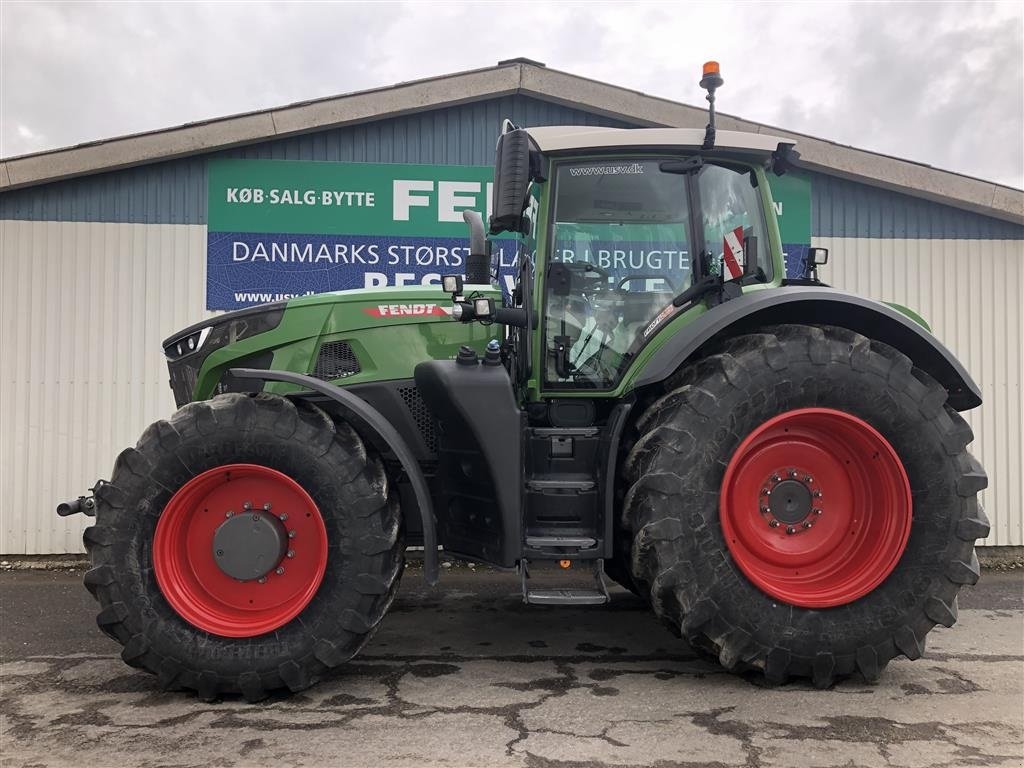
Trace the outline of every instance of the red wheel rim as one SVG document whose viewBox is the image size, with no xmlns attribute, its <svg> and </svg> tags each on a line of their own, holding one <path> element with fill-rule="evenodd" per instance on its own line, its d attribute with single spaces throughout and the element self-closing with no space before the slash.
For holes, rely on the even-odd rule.
<svg viewBox="0 0 1024 768">
<path fill-rule="evenodd" d="M 288 623 L 307 606 L 320 586 L 327 565 L 327 537 L 324 521 L 315 503 L 301 486 L 285 474 L 261 465 L 231 464 L 211 469 L 189 480 L 173 495 L 159 518 L 153 542 L 153 564 L 157 583 L 165 599 L 182 618 L 202 630 L 225 637 L 251 637 L 270 632 Z M 226 521 L 237 515 L 264 516 L 277 529 L 287 532 L 287 550 L 277 561 L 268 563 L 269 570 L 263 577 L 241 580 L 227 575 L 216 562 L 214 535 Z"/>
<path fill-rule="evenodd" d="M 786 603 L 809 608 L 825 608 L 851 603 L 875 589 L 894 570 L 908 542 L 912 518 L 912 499 L 908 477 L 894 449 L 882 435 L 865 421 L 842 411 L 824 408 L 804 408 L 780 414 L 755 429 L 738 447 L 725 472 L 720 499 L 720 518 L 726 543 L 739 569 L 763 592 Z"/>
</svg>

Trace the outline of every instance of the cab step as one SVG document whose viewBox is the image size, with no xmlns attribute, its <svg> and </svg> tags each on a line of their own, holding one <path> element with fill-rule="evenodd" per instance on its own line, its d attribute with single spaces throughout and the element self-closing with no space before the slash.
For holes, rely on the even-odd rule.
<svg viewBox="0 0 1024 768">
<path fill-rule="evenodd" d="M 566 560 L 561 561 L 541 560 L 528 561 L 524 559 L 520 562 L 521 585 L 524 603 L 539 605 L 597 605 L 609 602 L 610 598 L 605 582 L 602 559 L 578 561 Z M 570 563 L 569 567 L 563 567 L 560 563 Z"/>
</svg>

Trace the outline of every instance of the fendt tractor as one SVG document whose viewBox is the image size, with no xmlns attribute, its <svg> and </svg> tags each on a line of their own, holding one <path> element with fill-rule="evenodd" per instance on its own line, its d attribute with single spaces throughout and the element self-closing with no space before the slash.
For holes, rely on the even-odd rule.
<svg viewBox="0 0 1024 768">
<path fill-rule="evenodd" d="M 155 674 L 165 689 L 191 689 L 206 700 L 233 693 L 255 701 L 277 689 L 304 690 L 353 657 L 377 630 L 399 587 L 407 546 L 422 546 L 423 574 L 430 585 L 439 579 L 439 554 L 505 569 L 527 603 L 541 606 L 606 604 L 608 578 L 641 597 L 670 631 L 729 670 L 762 675 L 769 684 L 805 677 L 821 688 L 853 673 L 873 681 L 893 657 L 920 658 L 930 629 L 957 621 L 957 592 L 980 577 L 974 545 L 990 528 L 976 496 L 988 484 L 983 469 L 966 450 L 974 435 L 960 412 L 980 405 L 980 388 L 912 310 L 831 289 L 818 278 L 828 252 L 810 247 L 798 276 L 787 277 L 769 180 L 801 162 L 791 139 L 715 129 L 714 90 L 723 83 L 713 61 L 701 80 L 710 105 L 706 129 L 503 126 L 497 143 L 490 217 L 466 210 L 470 236 L 462 274 L 445 275 L 434 285 L 325 293 L 229 312 L 175 333 L 163 344 L 178 412 L 153 424 L 117 458 L 111 478 L 58 510 L 96 515 L 83 535 L 92 563 L 84 583 L 100 604 L 98 627 L 123 646 L 123 661 Z M 517 251 L 513 280 L 499 282 L 496 242 Z"/>
</svg>

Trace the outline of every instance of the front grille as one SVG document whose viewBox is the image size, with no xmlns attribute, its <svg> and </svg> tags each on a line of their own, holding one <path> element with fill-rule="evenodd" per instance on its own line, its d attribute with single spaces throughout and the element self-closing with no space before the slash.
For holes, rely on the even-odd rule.
<svg viewBox="0 0 1024 768">
<path fill-rule="evenodd" d="M 427 407 L 416 387 L 400 387 L 398 391 L 403 401 L 410 412 L 428 450 L 432 453 L 437 453 L 437 441 L 433 415 Z"/>
<path fill-rule="evenodd" d="M 320 348 L 312 376 L 322 380 L 333 380 L 348 377 L 359 373 L 361 369 L 355 354 L 350 345 L 344 341 L 324 342 Z"/>
</svg>

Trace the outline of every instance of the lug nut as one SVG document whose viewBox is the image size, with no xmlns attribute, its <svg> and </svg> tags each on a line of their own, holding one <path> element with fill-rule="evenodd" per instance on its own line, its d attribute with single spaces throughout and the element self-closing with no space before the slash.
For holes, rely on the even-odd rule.
<svg viewBox="0 0 1024 768">
<path fill-rule="evenodd" d="M 295 554 L 294 550 L 288 550 L 287 553 L 287 557 L 290 558 L 294 558 Z"/>
<path fill-rule="evenodd" d="M 805 479 L 806 482 L 809 483 L 813 483 L 814 481 L 812 476 L 808 475 Z"/>
<path fill-rule="evenodd" d="M 781 481 L 781 477 L 778 475 L 772 475 L 771 477 L 771 481 L 775 483 L 777 483 Z"/>
<path fill-rule="evenodd" d="M 791 526 L 787 527 L 786 532 L 788 534 L 793 534 L 797 531 L 794 527 Z"/>
<path fill-rule="evenodd" d="M 769 489 L 766 487 L 761 489 L 761 494 L 764 495 L 768 495 L 769 493 Z"/>
<path fill-rule="evenodd" d="M 760 510 L 762 514 L 766 514 L 770 511 L 769 507 L 763 506 Z"/>
<path fill-rule="evenodd" d="M 779 526 L 779 522 L 778 521 L 773 519 L 774 520 L 769 521 L 769 527 L 773 528 L 777 528 Z"/>
<path fill-rule="evenodd" d="M 271 505 L 268 501 L 267 503 L 264 503 L 263 508 L 264 511 L 270 511 L 271 509 Z"/>
<path fill-rule="evenodd" d="M 247 501 L 243 503 L 243 509 L 247 511 L 252 509 L 252 503 L 249 501 Z"/>
<path fill-rule="evenodd" d="M 285 571 L 283 567 L 279 566 L 274 572 L 278 575 L 283 575 Z"/>
<path fill-rule="evenodd" d="M 266 583 L 266 578 L 264 575 L 257 580 L 259 584 L 263 584 Z"/>
<path fill-rule="evenodd" d="M 812 522 L 810 521 L 805 521 L 803 524 L 803 528 L 808 529 L 812 528 Z"/>
<path fill-rule="evenodd" d="M 229 510 L 225 512 L 225 517 L 228 518 L 232 517 L 234 513 L 230 510 Z"/>
<path fill-rule="evenodd" d="M 284 521 L 288 520 L 288 513 L 284 513 L 279 516 L 279 520 Z"/>
<path fill-rule="evenodd" d="M 816 498 L 820 498 L 823 496 L 822 495 L 821 491 L 814 491 L 812 495 Z"/>
<path fill-rule="evenodd" d="M 796 478 L 797 476 L 797 471 L 794 469 L 790 469 L 789 474 L 790 478 Z"/>
<path fill-rule="evenodd" d="M 288 531 L 288 538 L 290 539 L 295 537 L 297 533 L 293 530 L 289 530 L 291 531 Z"/>
<path fill-rule="evenodd" d="M 817 508 L 812 510 L 815 515 L 821 515 L 823 510 L 819 508 Z"/>
</svg>

